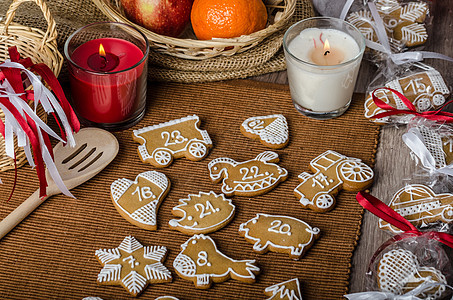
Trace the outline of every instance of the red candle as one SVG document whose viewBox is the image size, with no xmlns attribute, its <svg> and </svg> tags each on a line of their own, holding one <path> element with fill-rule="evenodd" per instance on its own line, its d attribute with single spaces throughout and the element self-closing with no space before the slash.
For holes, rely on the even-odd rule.
<svg viewBox="0 0 453 300">
<path fill-rule="evenodd" d="M 71 55 L 69 64 L 72 102 L 76 111 L 82 118 L 94 123 L 103 124 L 124 122 L 137 116 L 133 115 L 138 111 L 143 111 L 139 106 L 144 106 L 146 97 L 146 78 L 147 66 L 143 51 L 133 43 L 119 38 L 100 38 L 85 42 L 76 48 Z"/>
</svg>

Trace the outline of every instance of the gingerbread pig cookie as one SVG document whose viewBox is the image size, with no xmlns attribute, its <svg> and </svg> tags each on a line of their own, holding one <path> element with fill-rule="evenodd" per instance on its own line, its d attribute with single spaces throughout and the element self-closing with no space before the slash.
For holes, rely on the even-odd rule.
<svg viewBox="0 0 453 300">
<path fill-rule="evenodd" d="M 267 300 L 302 300 L 302 296 L 301 292 L 300 285 L 298 278 L 293 278 L 295 279 L 288 280 L 284 282 L 279 283 L 266 288 L 264 294 L 269 297 Z"/>
<path fill-rule="evenodd" d="M 417 112 L 422 112 L 430 110 L 435 110 L 443 106 L 450 92 L 441 75 L 437 70 L 432 68 L 426 71 L 419 72 L 387 82 L 384 87 L 390 88 L 404 95 L 416 108 Z M 390 90 L 384 89 L 379 89 L 375 91 L 375 96 L 394 108 L 401 110 L 407 110 L 408 108 L 400 98 Z M 370 93 L 365 102 L 365 118 L 372 118 L 376 115 L 385 111 L 376 105 L 372 98 L 372 93 Z M 375 121 L 381 123 L 387 122 L 389 118 L 372 119 Z"/>
<path fill-rule="evenodd" d="M 440 194 L 436 194 L 427 186 L 419 184 L 412 184 L 400 189 L 393 197 L 389 204 L 390 207 L 410 222 L 415 226 L 420 227 L 439 222 L 449 223 L 453 221 L 453 194 L 449 193 Z M 380 219 L 379 222 L 379 227 L 383 229 L 387 229 L 397 233 L 401 232 L 400 230 L 394 227 L 384 220 Z"/>
<path fill-rule="evenodd" d="M 215 183 L 222 181 L 222 192 L 228 196 L 234 195 L 247 196 L 254 196 L 264 194 L 268 192 L 286 179 L 288 175 L 287 170 L 274 163 L 279 161 L 277 153 L 270 151 L 266 151 L 261 153 L 254 159 L 247 161 L 238 163 L 232 159 L 223 157 L 212 160 L 208 165 L 211 180 Z"/>
<path fill-rule="evenodd" d="M 222 228 L 228 224 L 233 219 L 235 211 L 235 206 L 233 205 L 231 200 L 225 198 L 223 194 L 217 195 L 212 191 L 209 193 L 205 193 L 201 192 L 197 195 L 190 194 L 187 199 L 179 199 L 180 204 L 172 209 L 173 216 L 183 217 L 179 220 L 173 219 L 169 221 L 170 227 L 179 231 L 185 234 L 192 235 L 196 233 L 201 233 L 205 234 L 213 232 Z"/>
<path fill-rule="evenodd" d="M 212 142 L 207 132 L 198 128 L 200 120 L 198 116 L 194 115 L 182 118 L 132 131 L 133 133 L 133 139 L 141 144 L 138 148 L 139 155 L 143 161 L 151 164 L 156 167 L 166 167 L 170 165 L 174 158 L 178 158 L 185 157 L 190 160 L 197 161 L 201 160 L 207 156 L 209 150 L 212 146 Z"/>
<path fill-rule="evenodd" d="M 133 296 L 137 296 L 145 289 L 148 284 L 153 284 L 171 282 L 172 277 L 170 272 L 162 263 L 166 256 L 167 252 L 166 247 L 160 246 L 144 246 L 132 236 L 127 236 L 117 248 L 109 249 L 100 249 L 95 252 L 96 257 L 103 267 L 98 275 L 97 280 L 98 284 L 105 285 L 121 285 Z"/>
<path fill-rule="evenodd" d="M 421 299 L 439 299 L 445 291 L 447 283 L 445 276 L 438 270 L 434 267 L 420 266 L 416 255 L 409 250 L 401 249 L 397 249 L 386 252 L 379 261 L 376 278 L 380 289 L 385 292 L 389 292 L 398 295 L 404 295 L 414 290 L 423 284 L 430 283 L 436 283 L 427 289 L 421 289 L 418 293 L 413 295 Z"/>
<path fill-rule="evenodd" d="M 261 143 L 266 146 L 275 149 L 280 149 L 284 147 L 288 144 L 289 139 L 288 126 L 286 119 L 283 115 L 279 114 L 264 116 L 253 117 L 249 118 L 243 122 L 240 129 L 243 135 L 256 140 L 260 140 Z"/>
<path fill-rule="evenodd" d="M 335 202 L 334 196 L 342 189 L 349 191 L 357 192 L 368 188 L 373 182 L 374 173 L 372 169 L 358 159 L 345 156 L 333 151 L 329 150 L 314 159 L 310 162 L 310 169 L 314 174 L 303 172 L 298 176 L 301 183 L 294 189 L 294 193 L 303 207 L 307 207 L 315 211 L 324 212 L 333 209 Z"/>
<path fill-rule="evenodd" d="M 144 229 L 153 230 L 157 230 L 157 212 L 160 205 L 170 189 L 170 182 L 166 176 L 162 173 L 154 171 L 148 171 L 139 174 L 134 181 L 125 178 L 119 179 L 111 184 L 111 195 L 113 203 L 118 212 L 128 221 L 133 224 Z"/>
<path fill-rule="evenodd" d="M 255 282 L 255 276 L 259 273 L 260 269 L 256 265 L 255 260 L 234 260 L 219 251 L 214 241 L 208 236 L 201 234 L 192 237 L 181 246 L 182 250 L 175 259 L 173 265 L 176 272 L 181 278 L 193 282 L 196 288 L 207 289 L 212 285 L 212 282 L 217 283 L 224 282 L 230 278 L 244 282 L 251 283 Z"/>
<path fill-rule="evenodd" d="M 240 225 L 239 232 L 248 242 L 253 243 L 253 250 L 259 253 L 265 253 L 269 251 L 289 254 L 290 258 L 295 259 L 300 259 L 307 250 L 312 246 L 314 242 L 319 236 L 320 231 L 317 227 L 312 227 L 306 223 L 298 219 L 286 216 L 277 216 L 258 213 L 256 217 Z"/>
</svg>

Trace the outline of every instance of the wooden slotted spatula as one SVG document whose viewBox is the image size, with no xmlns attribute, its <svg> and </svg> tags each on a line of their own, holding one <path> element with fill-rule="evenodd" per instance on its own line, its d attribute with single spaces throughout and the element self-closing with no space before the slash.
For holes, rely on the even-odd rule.
<svg viewBox="0 0 453 300">
<path fill-rule="evenodd" d="M 84 128 L 74 135 L 76 143 L 76 147 L 65 146 L 60 142 L 53 149 L 56 166 L 68 190 L 72 189 L 82 184 L 96 175 L 110 163 L 116 156 L 119 149 L 119 145 L 115 136 L 109 132 L 96 128 Z M 39 189 L 35 192 L 12 212 L 0 222 L 0 239 L 2 238 L 48 198 L 61 192 L 50 176 L 48 171 L 46 171 L 46 176 L 48 183 L 47 196 L 43 198 L 39 198 Z"/>
</svg>

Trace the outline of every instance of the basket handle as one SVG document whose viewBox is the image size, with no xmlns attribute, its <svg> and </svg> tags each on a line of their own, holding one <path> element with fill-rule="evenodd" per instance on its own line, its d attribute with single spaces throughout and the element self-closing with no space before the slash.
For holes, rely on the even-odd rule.
<svg viewBox="0 0 453 300">
<path fill-rule="evenodd" d="M 40 8 L 44 15 L 44 17 L 48 24 L 48 26 L 42 41 L 40 48 L 41 51 L 45 44 L 55 41 L 57 37 L 56 27 L 56 23 L 49 10 L 44 0 L 13 0 L 6 14 L 5 25 L 5 33 L 8 34 L 8 27 L 12 21 L 15 15 L 17 9 L 22 3 L 30 1 L 36 3 Z"/>
</svg>

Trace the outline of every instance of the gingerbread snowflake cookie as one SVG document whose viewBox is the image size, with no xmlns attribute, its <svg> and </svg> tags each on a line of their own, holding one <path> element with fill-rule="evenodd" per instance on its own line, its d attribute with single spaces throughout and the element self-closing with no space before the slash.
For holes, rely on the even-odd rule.
<svg viewBox="0 0 453 300">
<path fill-rule="evenodd" d="M 288 175 L 287 170 L 274 163 L 279 162 L 278 154 L 271 151 L 266 151 L 261 153 L 254 159 L 239 163 L 230 158 L 223 157 L 212 160 L 208 165 L 211 180 L 215 183 L 222 181 L 222 192 L 228 196 L 234 195 L 249 196 L 254 196 L 264 194 L 268 192 L 286 179 Z"/>
<path fill-rule="evenodd" d="M 127 236 L 117 248 L 109 249 L 100 249 L 95 252 L 96 257 L 103 267 L 98 275 L 97 280 L 98 284 L 105 285 L 121 285 L 133 296 L 138 296 L 145 289 L 148 284 L 153 284 L 171 282 L 172 277 L 170 272 L 162 263 L 166 256 L 167 252 L 166 247 L 160 246 L 144 246 L 132 236 Z"/>
<path fill-rule="evenodd" d="M 157 230 L 157 212 L 161 203 L 170 190 L 170 182 L 166 176 L 162 173 L 154 171 L 149 171 L 138 174 L 134 181 L 124 178 L 114 181 L 111 185 L 111 197 L 114 205 L 117 210 L 126 220 L 135 225 L 144 229 L 153 230 Z"/>
<path fill-rule="evenodd" d="M 269 297 L 268 300 L 279 300 L 277 299 L 286 300 L 302 300 L 302 296 L 301 292 L 300 285 L 298 278 L 295 278 L 270 286 L 265 289 L 265 295 Z"/>
<path fill-rule="evenodd" d="M 151 164 L 156 167 L 166 167 L 170 165 L 174 158 L 178 158 L 185 157 L 190 160 L 195 161 L 199 161 L 206 157 L 210 148 L 212 148 L 212 142 L 206 130 L 200 130 L 198 126 L 200 121 L 198 116 L 193 115 L 178 119 L 132 131 L 133 133 L 133 139 L 141 144 L 138 148 L 139 155 L 143 161 Z"/>
<path fill-rule="evenodd" d="M 294 194 L 299 200 L 301 205 L 316 211 L 323 212 L 331 210 L 334 206 L 335 202 L 334 196 L 342 189 L 349 191 L 357 192 L 366 189 L 372 184 L 374 176 L 373 170 L 359 159 L 347 157 L 331 150 L 328 150 L 311 161 L 309 167 L 314 174 L 303 172 L 298 176 L 301 183 L 294 189 Z"/>
<path fill-rule="evenodd" d="M 280 149 L 284 147 L 288 144 L 289 139 L 288 126 L 286 119 L 283 115 L 279 114 L 264 116 L 253 117 L 249 118 L 243 122 L 240 128 L 243 135 L 256 140 L 260 140 L 261 143 L 266 146 L 275 149 Z"/>
<path fill-rule="evenodd" d="M 193 282 L 196 288 L 207 289 L 214 283 L 224 282 L 230 278 L 248 283 L 254 283 L 260 270 L 256 265 L 255 260 L 235 260 L 227 256 L 219 251 L 214 241 L 209 236 L 201 235 L 195 235 L 188 240 L 181 246 L 182 250 L 175 259 L 173 265 L 176 272 L 181 278 Z"/>
</svg>

